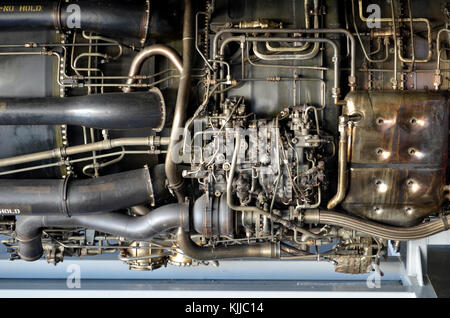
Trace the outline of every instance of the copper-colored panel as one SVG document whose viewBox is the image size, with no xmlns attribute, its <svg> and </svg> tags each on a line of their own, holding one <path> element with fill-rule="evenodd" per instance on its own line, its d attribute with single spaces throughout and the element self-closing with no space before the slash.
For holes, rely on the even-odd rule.
<svg viewBox="0 0 450 318">
<path fill-rule="evenodd" d="M 443 201 L 443 188 L 445 184 L 445 173 L 447 157 L 448 127 L 447 96 L 441 93 L 429 92 L 361 92 L 350 93 L 347 97 L 347 105 L 344 109 L 344 113 L 349 115 L 362 114 L 361 120 L 355 123 L 352 130 L 351 149 L 349 156 L 349 186 L 347 195 L 342 205 L 347 211 L 384 223 L 406 226 L 416 223 L 425 216 L 437 210 Z"/>
</svg>

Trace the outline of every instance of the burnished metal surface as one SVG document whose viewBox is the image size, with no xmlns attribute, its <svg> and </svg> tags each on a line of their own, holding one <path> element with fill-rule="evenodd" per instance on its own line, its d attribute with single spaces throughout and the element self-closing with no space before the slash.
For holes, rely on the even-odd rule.
<svg viewBox="0 0 450 318">
<path fill-rule="evenodd" d="M 344 209 L 355 214 L 388 224 L 407 226 L 417 223 L 423 217 L 438 210 L 444 199 L 443 190 L 445 183 L 445 172 L 447 160 L 448 126 L 447 96 L 443 93 L 431 92 L 375 92 L 359 91 L 346 95 L 347 105 L 343 110 L 346 115 L 362 115 L 361 119 L 353 125 L 351 133 L 351 144 L 349 154 L 349 186 L 347 195 L 342 205 Z"/>
</svg>

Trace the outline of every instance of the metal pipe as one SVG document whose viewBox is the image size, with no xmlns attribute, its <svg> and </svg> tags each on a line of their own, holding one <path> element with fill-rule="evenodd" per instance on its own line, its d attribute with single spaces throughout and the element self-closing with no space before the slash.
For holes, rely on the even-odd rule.
<svg viewBox="0 0 450 318">
<path fill-rule="evenodd" d="M 338 181 L 337 192 L 335 196 L 330 200 L 327 206 L 328 209 L 332 209 L 336 206 L 342 202 L 346 195 L 348 181 L 347 166 L 347 150 L 348 146 L 347 131 L 346 132 L 348 119 L 344 116 L 339 116 L 339 131 L 340 135 L 338 157 Z"/>
<path fill-rule="evenodd" d="M 398 54 L 397 50 L 398 46 L 397 39 L 397 30 L 395 20 L 395 15 L 394 2 L 395 1 L 391 0 L 391 8 L 392 18 L 392 22 L 394 45 L 394 69 L 393 88 L 395 91 L 398 87 L 397 75 L 398 63 Z"/>
<path fill-rule="evenodd" d="M 253 47 L 253 51 L 255 55 L 259 58 L 263 60 L 273 61 L 288 60 L 305 60 L 314 58 L 317 54 L 319 50 L 319 45 L 325 41 L 323 41 L 328 39 L 310 38 L 304 38 L 297 42 L 314 43 L 314 48 L 318 47 L 317 48 L 305 54 L 264 54 L 259 51 L 256 42 Z M 290 42 L 294 42 L 286 39 L 283 41 Z M 295 40 L 299 38 L 291 38 Z M 278 39 L 283 39 L 282 37 Z M 270 40 L 273 41 L 275 40 Z M 296 42 L 298 41 L 293 41 Z M 268 43 L 270 42 L 265 42 Z"/>
<path fill-rule="evenodd" d="M 73 3 L 59 0 L 52 0 L 48 1 L 38 0 L 30 2 L 20 1 L 5 0 L 0 2 L 0 7 L 7 7 L 11 10 L 0 11 L 0 30 L 44 30 L 48 29 L 64 31 L 69 30 L 82 30 L 115 37 L 137 39 L 143 44 L 147 38 L 150 25 L 150 4 L 148 0 L 130 1 L 88 0 L 78 0 L 75 7 Z M 78 19 L 73 19 L 76 13 Z M 152 26 L 157 27 L 154 23 Z"/>
<path fill-rule="evenodd" d="M 264 210 L 260 209 L 255 206 L 238 206 L 233 203 L 233 179 L 235 172 L 238 159 L 238 155 L 240 152 L 240 147 L 241 141 L 239 133 L 236 133 L 236 145 L 234 151 L 228 179 L 227 182 L 226 193 L 227 203 L 230 209 L 237 211 L 244 212 L 254 213 L 262 215 L 276 222 L 281 224 L 287 228 L 292 230 L 296 230 L 300 233 L 310 235 L 315 238 L 319 237 L 305 229 L 290 222 L 278 216 Z"/>
<path fill-rule="evenodd" d="M 391 22 L 395 27 L 395 22 L 421 22 L 426 24 L 427 28 L 427 32 L 428 52 L 426 59 L 414 59 L 414 62 L 419 63 L 426 63 L 430 61 L 432 57 L 433 53 L 432 47 L 431 28 L 431 24 L 429 20 L 425 18 L 411 18 L 413 17 L 405 18 L 394 18 L 396 14 L 392 14 L 392 18 L 368 18 L 364 17 L 363 13 L 362 4 L 362 0 L 358 0 L 359 9 L 359 13 L 360 19 L 364 22 L 370 21 L 371 23 L 384 22 Z M 398 56 L 401 61 L 405 63 L 413 63 L 413 59 L 404 58 L 401 54 L 401 47 L 398 50 Z M 391 1 L 391 7 L 393 7 L 393 1 Z M 411 36 L 413 37 L 413 33 Z M 395 33 L 394 36 L 395 39 Z"/>
<path fill-rule="evenodd" d="M 150 136 L 148 137 L 134 137 L 114 139 L 107 139 L 97 142 L 64 148 L 56 148 L 52 150 L 2 159 L 0 159 L 0 167 L 4 167 L 49 159 L 55 158 L 62 159 L 68 156 L 89 152 L 107 150 L 120 147 L 129 146 L 146 146 L 150 147 L 169 144 L 169 137 L 162 137 Z"/>
<path fill-rule="evenodd" d="M 319 210 L 308 210 L 304 212 L 303 221 L 308 224 L 318 224 L 331 225 L 361 232 L 371 236 L 389 240 L 404 241 L 421 239 L 449 229 L 450 225 L 450 218 L 444 215 L 438 220 L 411 227 L 398 227 L 385 225 L 362 219 L 353 217 L 339 212 Z"/>
<path fill-rule="evenodd" d="M 193 242 L 188 231 L 180 227 L 177 232 L 177 238 L 178 244 L 183 253 L 184 254 L 196 260 L 216 260 L 230 258 L 280 258 L 280 247 L 279 243 L 269 242 L 263 243 L 259 243 L 252 245 L 238 245 L 226 246 L 202 247 Z"/>
<path fill-rule="evenodd" d="M 69 218 L 62 216 L 23 216 L 19 217 L 16 223 L 16 236 L 19 243 L 18 253 L 21 258 L 27 261 L 33 261 L 37 260 L 41 257 L 43 252 L 41 238 L 43 228 L 78 228 L 80 227 L 94 230 L 131 240 L 147 240 L 160 233 L 179 227 L 184 228 L 188 227 L 189 219 L 189 208 L 188 204 L 170 204 L 156 209 L 144 216 L 140 217 L 133 217 L 119 213 L 107 213 L 95 215 L 77 216 Z"/>
<path fill-rule="evenodd" d="M 439 70 L 440 68 L 440 63 L 441 61 L 446 62 L 450 62 L 450 60 L 446 60 L 441 58 L 441 47 L 440 49 L 441 44 L 441 40 L 440 40 L 442 33 L 447 32 L 445 33 L 450 33 L 450 29 L 444 29 L 446 28 L 439 30 L 436 41 L 437 55 L 437 65 L 436 70 Z"/>
<path fill-rule="evenodd" d="M 310 52 L 303 54 L 291 54 L 291 58 L 301 60 L 311 59 L 315 57 L 319 51 L 320 46 L 319 42 L 307 42 L 307 44 L 299 48 L 291 48 L 281 47 L 279 48 L 271 47 L 269 41 L 266 44 L 268 51 L 291 52 L 303 51 L 309 48 L 309 43 L 314 43 L 314 47 Z M 314 29 L 319 29 L 319 12 L 318 14 L 319 6 L 319 0 L 314 0 Z M 304 6 L 305 13 L 306 25 L 305 24 L 306 29 L 309 29 L 309 19 L 306 18 L 310 14 L 307 12 L 309 9 L 307 4 L 307 0 L 305 0 L 305 8 Z M 318 34 L 313 35 L 317 38 Z M 281 54 L 277 56 L 286 56 Z"/>
<path fill-rule="evenodd" d="M 135 77 L 140 73 L 143 63 L 149 58 L 157 55 L 166 57 L 174 66 L 178 71 L 181 75 L 183 72 L 183 64 L 177 52 L 171 48 L 165 45 L 157 44 L 145 48 L 140 51 L 134 58 L 131 64 L 128 76 L 129 77 L 126 83 L 127 85 L 131 85 L 136 83 Z M 123 92 L 128 93 L 132 91 L 131 87 L 124 87 L 122 90 Z"/>
<path fill-rule="evenodd" d="M 368 62 L 373 63 L 381 63 L 386 62 L 389 57 L 389 38 L 387 38 L 387 41 L 385 41 L 386 54 L 384 58 L 379 60 L 371 59 L 367 53 L 366 49 L 363 42 L 362 41 L 356 22 L 355 12 L 354 7 L 355 7 L 354 0 L 352 0 L 352 5 L 353 21 L 353 25 L 363 53 Z M 377 51 L 381 50 L 381 42 L 379 45 L 379 50 Z M 371 54 L 375 54 L 379 52 L 374 52 Z"/>
<path fill-rule="evenodd" d="M 334 53 L 333 59 L 334 67 L 334 85 L 332 91 L 333 97 L 336 104 L 342 104 L 339 100 L 340 96 L 340 75 L 339 50 L 337 45 L 332 40 L 325 38 L 292 38 L 286 39 L 279 37 L 250 37 L 234 36 L 228 38 L 222 42 L 219 55 L 223 55 L 225 48 L 229 43 L 234 42 L 242 41 L 255 42 L 263 42 L 278 41 L 283 40 L 287 42 L 305 42 L 326 43 L 332 46 Z M 255 55 L 259 58 L 264 60 L 266 58 L 270 60 L 271 55 L 265 55 L 257 51 L 254 44 L 253 48 Z M 281 57 L 278 54 L 277 57 Z"/>
<path fill-rule="evenodd" d="M 248 60 L 249 64 L 255 67 L 278 68 L 276 69 L 304 69 L 322 71 L 326 71 L 331 70 L 327 67 L 314 66 L 300 65 L 284 65 L 277 63 L 279 64 L 267 64 L 257 63 L 253 62 L 251 58 L 248 58 Z M 249 54 L 248 44 L 246 47 L 247 56 L 251 56 Z"/>
<path fill-rule="evenodd" d="M 268 29 L 264 29 L 253 28 L 249 29 L 225 29 L 217 32 L 213 40 L 213 58 L 221 58 L 218 54 L 218 42 L 220 37 L 227 33 L 250 34 L 265 34 L 270 33 L 279 34 L 300 33 L 315 34 L 313 33 L 332 34 L 342 34 L 346 35 L 349 40 L 350 38 L 351 48 L 351 64 L 349 81 L 349 85 L 352 91 L 356 89 L 356 42 L 354 37 L 351 32 L 345 29 L 337 29 L 333 28 L 327 29 L 274 29 L 272 28 Z"/>
<path fill-rule="evenodd" d="M 60 167 L 70 163 L 72 165 L 76 163 L 80 163 L 82 162 L 94 160 L 93 155 L 89 157 L 82 157 L 84 158 L 66 160 L 62 159 L 61 161 L 55 162 L 49 164 L 45 164 L 23 168 L 11 170 L 7 170 L 3 172 L 0 172 L 0 176 L 2 176 L 20 173 L 27 172 L 35 170 L 44 169 L 54 167 Z M 98 153 L 95 157 L 97 159 L 102 159 L 117 156 L 119 159 L 124 157 L 126 155 L 154 155 L 165 154 L 164 150 L 151 149 L 147 150 L 139 150 L 135 151 L 131 150 L 126 150 L 122 147 L 121 151 L 104 154 L 99 155 Z M 103 166 L 103 164 L 99 164 L 99 166 Z M 111 160 L 107 165 L 114 160 Z"/>
<path fill-rule="evenodd" d="M 434 77 L 433 85 L 437 91 L 442 83 L 442 78 L 440 66 L 441 61 L 446 62 L 450 62 L 450 60 L 441 58 L 441 37 L 442 33 L 447 32 L 445 33 L 450 33 L 449 29 L 444 28 L 444 29 L 439 30 L 437 36 L 436 40 L 437 56 L 437 63 L 435 72 Z"/>
<path fill-rule="evenodd" d="M 56 97 L 32 98 L 0 98 L 0 125 L 72 125 L 103 129 L 119 129 L 152 128 L 159 132 L 164 127 L 166 111 L 165 103 L 161 92 L 156 87 L 149 92 L 139 92 L 131 94 L 116 93 L 62 98 Z M 126 105 L 126 111 L 123 110 Z"/>
<path fill-rule="evenodd" d="M 183 66 L 179 86 L 172 127 L 169 146 L 167 152 L 165 164 L 165 170 L 169 185 L 169 187 L 174 193 L 180 203 L 184 201 L 183 178 L 181 174 L 178 170 L 176 162 L 178 154 L 175 153 L 176 144 L 182 139 L 184 126 L 189 102 L 191 83 L 192 67 L 194 54 L 193 11 L 191 0 L 185 0 L 183 35 Z"/>
<path fill-rule="evenodd" d="M 309 42 L 299 47 L 273 47 L 269 44 L 271 43 L 266 43 L 266 48 L 268 51 L 275 52 L 301 52 L 307 50 L 310 46 L 311 42 Z M 309 4 L 309 0 L 304 0 L 305 25 L 305 29 L 310 29 L 310 23 Z M 318 0 L 314 0 L 314 28 L 319 28 L 319 17 L 318 12 L 319 2 Z"/>
</svg>

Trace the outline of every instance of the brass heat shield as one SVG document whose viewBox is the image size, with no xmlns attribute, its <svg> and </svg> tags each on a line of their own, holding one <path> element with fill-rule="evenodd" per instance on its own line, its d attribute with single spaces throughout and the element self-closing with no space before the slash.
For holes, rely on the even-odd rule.
<svg viewBox="0 0 450 318">
<path fill-rule="evenodd" d="M 442 93 L 413 91 L 409 92 L 357 91 L 348 94 L 346 98 L 347 103 L 342 112 L 347 115 L 360 115 L 361 119 L 351 125 L 350 141 L 348 152 L 349 181 L 347 194 L 342 206 L 346 211 L 383 223 L 401 226 L 410 226 L 419 222 L 424 217 L 438 210 L 443 203 L 448 147 L 448 126 L 447 95 Z"/>
</svg>

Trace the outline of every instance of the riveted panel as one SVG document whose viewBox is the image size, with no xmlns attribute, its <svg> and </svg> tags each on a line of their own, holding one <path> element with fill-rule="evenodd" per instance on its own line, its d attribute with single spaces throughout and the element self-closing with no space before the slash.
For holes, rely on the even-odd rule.
<svg viewBox="0 0 450 318">
<path fill-rule="evenodd" d="M 347 211 L 384 223 L 405 226 L 416 223 L 425 216 L 438 210 L 443 201 L 443 191 L 445 183 L 445 173 L 447 158 L 448 126 L 447 97 L 443 93 L 427 92 L 383 92 L 353 92 L 346 97 L 347 105 L 343 110 L 346 115 L 359 114 L 361 119 L 353 124 L 351 131 L 351 141 L 348 154 L 349 168 L 349 185 L 347 195 L 342 205 Z"/>
</svg>

